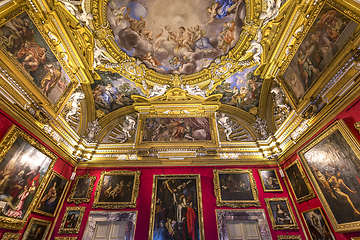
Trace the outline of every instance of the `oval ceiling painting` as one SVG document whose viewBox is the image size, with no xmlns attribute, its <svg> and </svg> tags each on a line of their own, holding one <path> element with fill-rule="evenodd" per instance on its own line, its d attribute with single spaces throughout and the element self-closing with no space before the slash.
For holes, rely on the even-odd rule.
<svg viewBox="0 0 360 240">
<path fill-rule="evenodd" d="M 130 56 L 140 59 L 150 68 L 160 73 L 165 73 L 191 74 L 208 67 L 215 58 L 228 53 L 231 48 L 236 44 L 239 38 L 245 16 L 245 1 L 241 0 L 176 0 L 172 1 L 166 0 L 109 0 L 107 7 L 107 17 L 113 31 L 116 42 L 120 48 Z"/>
</svg>

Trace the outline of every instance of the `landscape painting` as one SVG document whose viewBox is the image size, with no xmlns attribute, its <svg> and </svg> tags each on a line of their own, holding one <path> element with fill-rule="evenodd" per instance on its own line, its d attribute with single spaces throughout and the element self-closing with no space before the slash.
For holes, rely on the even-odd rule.
<svg viewBox="0 0 360 240">
<path fill-rule="evenodd" d="M 324 7 L 316 18 L 310 29 L 293 58 L 284 74 L 287 83 L 293 91 L 295 95 L 298 99 L 302 97 L 315 81 L 320 74 L 324 69 L 332 60 L 336 54 L 345 44 L 358 25 L 358 24 L 335 9 L 328 5 L 324 5 Z"/>
<path fill-rule="evenodd" d="M 305 148 L 299 152 L 299 154 L 307 168 L 308 172 L 315 187 L 326 212 L 336 231 L 344 231 L 348 229 L 359 229 L 360 217 L 360 170 L 359 149 L 358 145 L 354 145 L 354 142 L 357 141 L 347 129 L 346 125 L 342 120 L 334 124 L 320 136 Z"/>
<path fill-rule="evenodd" d="M 258 66 L 256 66 L 249 68 L 245 69 L 241 72 L 237 72 L 232 76 L 228 78 L 212 92 L 212 94 L 223 94 L 223 96 L 220 100 L 222 103 L 231 105 L 241 109 L 255 115 L 257 114 L 257 107 L 258 107 L 263 80 L 258 76 L 254 76 L 254 72 Z"/>
<path fill-rule="evenodd" d="M 2 50 L 10 57 L 15 59 L 18 63 L 20 68 L 26 71 L 32 79 L 30 79 L 49 100 L 51 103 L 55 104 L 64 92 L 71 80 L 69 78 L 46 42 L 26 12 L 24 12 L 0 27 L 0 45 Z"/>
<path fill-rule="evenodd" d="M 107 18 L 113 31 L 115 40 L 120 48 L 130 56 L 135 57 L 141 60 L 149 67 L 160 73 L 167 73 L 190 74 L 197 72 L 207 67 L 215 58 L 228 53 L 230 49 L 234 47 L 238 40 L 244 24 L 246 5 L 245 1 L 241 0 L 223 0 L 219 1 L 209 0 L 201 0 L 197 1 L 187 0 L 178 1 L 156 0 L 141 1 L 119 0 L 109 0 L 107 7 Z"/>
</svg>

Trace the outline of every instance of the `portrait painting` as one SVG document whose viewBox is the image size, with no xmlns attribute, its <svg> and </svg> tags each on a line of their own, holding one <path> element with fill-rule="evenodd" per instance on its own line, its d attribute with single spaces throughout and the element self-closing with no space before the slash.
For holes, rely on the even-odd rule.
<svg viewBox="0 0 360 240">
<path fill-rule="evenodd" d="M 187 175 L 154 175 L 153 189 L 152 196 L 151 215 L 149 231 L 149 240 L 168 239 L 170 235 L 174 239 L 183 239 L 204 240 L 203 215 L 200 184 L 200 175 L 196 174 L 191 174 Z"/>
<path fill-rule="evenodd" d="M 86 207 L 67 207 L 60 226 L 58 234 L 77 234 L 79 231 L 80 227 L 83 217 Z"/>
<path fill-rule="evenodd" d="M 1 238 L 1 240 L 19 240 L 19 239 L 21 235 L 21 233 L 6 232 L 6 234 L 5 232 Z"/>
<path fill-rule="evenodd" d="M 280 183 L 276 169 L 260 169 L 258 170 L 264 191 L 265 192 L 279 192 L 283 191 L 282 187 Z"/>
<path fill-rule="evenodd" d="M 282 197 L 284 198 L 265 198 L 265 201 L 272 225 L 272 226 L 274 230 L 289 229 L 298 229 L 298 226 L 296 222 L 295 217 L 292 210 L 288 200 L 286 197 Z"/>
<path fill-rule="evenodd" d="M 313 84 L 321 73 L 346 43 L 358 25 L 358 24 L 334 8 L 329 5 L 325 4 L 321 11 L 314 20 L 308 32 L 303 40 L 289 65 L 284 74 L 284 77 L 287 83 L 292 90 L 297 99 L 301 98 Z"/>
<path fill-rule="evenodd" d="M 140 181 L 139 179 L 140 175 L 140 171 L 133 171 L 117 170 L 115 171 L 108 171 L 110 172 L 103 171 L 99 180 L 96 191 L 93 206 L 95 208 L 116 209 L 120 209 L 129 207 L 131 208 L 135 208 L 137 199 Z"/>
<path fill-rule="evenodd" d="M 302 215 L 306 224 L 307 229 L 309 232 L 312 240 L 335 240 L 335 239 L 328 224 L 326 219 L 323 214 L 321 208 L 314 208 L 316 209 L 311 209 L 304 212 L 302 212 Z"/>
<path fill-rule="evenodd" d="M 305 173 L 304 172 L 299 160 L 295 160 L 295 161 L 285 168 L 285 173 L 290 183 L 290 185 L 293 191 L 296 198 L 296 201 L 299 203 L 303 202 L 315 197 L 315 194 Z"/>
<path fill-rule="evenodd" d="M 358 140 L 354 137 L 344 121 L 341 120 L 336 122 L 310 143 L 298 153 L 310 177 L 330 221 L 335 230 L 340 232 L 360 229 L 360 173 L 360 159 L 359 144 Z"/>
<path fill-rule="evenodd" d="M 48 216 L 54 217 L 61 201 L 67 185 L 68 181 L 68 180 L 59 174 L 54 171 L 53 170 L 52 174 L 42 195 L 39 199 L 37 203 L 37 205 L 35 209 L 35 212 Z"/>
<path fill-rule="evenodd" d="M 258 66 L 253 66 L 255 67 L 247 68 L 240 72 L 240 71 L 236 73 L 222 82 L 222 84 L 216 87 L 212 94 L 223 94 L 222 98 L 220 99 L 221 103 L 231 105 L 241 109 L 255 115 L 257 114 L 257 108 L 259 104 L 261 89 L 263 81 L 259 76 L 255 76 L 254 72 Z"/>
<path fill-rule="evenodd" d="M 9 21 L 0 27 L 0 33 L 2 37 L 1 48 L 18 66 L 28 78 L 28 79 L 34 83 L 42 94 L 54 105 L 62 95 L 71 81 L 67 75 L 47 43 L 27 13 L 23 11 L 23 13 Z"/>
<path fill-rule="evenodd" d="M 25 231 L 23 235 L 22 240 L 45 240 L 49 231 L 50 227 L 52 222 L 40 219 L 35 218 L 31 218 Z"/>
<path fill-rule="evenodd" d="M 221 170 L 213 169 L 214 179 L 214 183 L 217 206 L 242 207 L 256 206 L 260 206 L 256 184 L 255 180 L 253 176 L 252 170 L 248 169 L 247 170 L 237 169 L 225 169 Z"/>
<path fill-rule="evenodd" d="M 96 176 L 90 176 L 89 174 L 85 174 L 85 175 L 76 177 L 74 185 L 73 185 L 69 196 L 67 201 L 70 203 L 74 203 L 78 205 L 79 204 L 83 202 L 89 202 L 91 197 L 91 193 L 93 192 L 94 184 L 96 180 Z"/>
<path fill-rule="evenodd" d="M 33 200 L 37 198 L 44 187 L 43 181 L 47 181 L 50 174 L 50 170 L 53 167 L 57 157 L 46 148 L 17 127 L 13 126 L 9 130 L 3 139 L 0 146 L 0 227 L 14 229 L 22 228 L 35 204 Z"/>
</svg>

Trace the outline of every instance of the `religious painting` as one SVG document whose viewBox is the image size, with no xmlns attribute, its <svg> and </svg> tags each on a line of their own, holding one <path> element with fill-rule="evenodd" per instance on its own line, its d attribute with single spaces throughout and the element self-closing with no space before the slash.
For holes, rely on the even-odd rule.
<svg viewBox="0 0 360 240">
<path fill-rule="evenodd" d="M 1 171 L 0 176 L 0 228 L 22 229 L 26 222 L 35 204 L 34 200 L 38 198 L 44 188 L 44 184 L 47 180 L 54 165 L 57 157 L 34 139 L 16 127 L 12 126 L 2 141 L 0 147 L 0 167 Z"/>
<path fill-rule="evenodd" d="M 221 170 L 213 169 L 214 179 L 214 183 L 215 191 L 217 206 L 226 206 L 235 208 L 239 207 L 260 206 L 256 184 L 255 180 L 253 176 L 252 170 L 248 169 L 247 170 L 237 169 L 225 169 Z"/>
<path fill-rule="evenodd" d="M 53 171 L 51 176 L 44 191 L 42 195 L 39 199 L 37 203 L 36 207 L 34 211 L 41 214 L 52 217 L 54 217 L 62 199 L 68 182 L 68 180 L 59 174 L 54 171 Z"/>
<path fill-rule="evenodd" d="M 310 234 L 312 240 L 335 240 L 335 239 L 328 224 L 326 219 L 323 214 L 321 208 L 314 208 L 316 209 L 311 209 L 304 212 L 302 212 L 302 215 L 306 224 L 306 226 Z"/>
<path fill-rule="evenodd" d="M 292 90 L 297 99 L 301 98 L 314 83 L 320 74 L 335 57 L 337 52 L 342 49 L 345 44 L 358 25 L 358 24 L 334 8 L 326 4 L 325 4 L 319 14 L 312 20 L 313 22 L 308 32 L 303 40 L 284 74 L 284 77 L 287 83 Z"/>
<path fill-rule="evenodd" d="M 335 231 L 341 232 L 350 231 L 355 231 L 360 229 L 360 173 L 360 148 L 358 140 L 354 137 L 344 121 L 342 120 L 336 122 L 315 139 L 310 142 L 307 146 L 298 153 L 307 171 L 319 197 L 326 213 Z"/>
<path fill-rule="evenodd" d="M 5 54 L 12 60 L 25 75 L 29 79 L 37 86 L 41 93 L 49 99 L 52 104 L 56 104 L 56 103 L 65 91 L 71 80 L 67 75 L 47 43 L 31 19 L 25 11 L 19 15 L 6 23 L 0 27 L 0 35 L 3 37 L 0 45 Z"/>
<path fill-rule="evenodd" d="M 7 232 L 5 233 L 4 233 L 1 239 L 2 240 L 19 240 L 19 239 L 21 235 L 21 233 Z"/>
<path fill-rule="evenodd" d="M 164 239 L 169 235 L 174 239 L 185 239 L 204 240 L 203 215 L 200 181 L 200 174 L 188 174 L 186 175 L 154 175 L 153 189 L 152 194 L 151 216 L 150 220 L 149 235 L 149 240 Z"/>
<path fill-rule="evenodd" d="M 270 219 L 274 230 L 289 229 L 298 229 L 298 226 L 296 222 L 295 217 L 292 210 L 288 200 L 286 197 L 282 197 L 284 198 L 265 198 L 265 201 Z"/>
<path fill-rule="evenodd" d="M 91 197 L 91 193 L 93 192 L 94 185 L 96 178 L 96 176 L 90 176 L 89 174 L 85 174 L 85 175 L 76 177 L 74 185 L 73 185 L 69 196 L 67 201 L 70 203 L 74 203 L 78 205 L 79 204 L 85 202 L 89 202 Z"/>
<path fill-rule="evenodd" d="M 258 66 L 253 67 L 244 69 L 242 72 L 238 72 L 233 75 L 222 82 L 222 84 L 216 87 L 212 94 L 223 94 L 222 98 L 220 99 L 221 103 L 231 105 L 235 107 L 239 108 L 252 114 L 257 116 L 257 110 L 259 103 L 260 96 L 263 80 L 258 76 L 254 76 L 254 72 Z"/>
<path fill-rule="evenodd" d="M 285 173 L 290 183 L 290 185 L 293 191 L 296 198 L 296 201 L 299 203 L 303 202 L 315 197 L 315 194 L 307 177 L 303 170 L 303 169 L 299 161 L 300 160 L 295 160 L 295 161 L 285 168 Z"/>
<path fill-rule="evenodd" d="M 276 169 L 260 169 L 258 170 L 264 191 L 265 192 L 282 192 L 283 190 L 279 180 L 278 175 Z"/>
<path fill-rule="evenodd" d="M 59 230 L 58 234 L 78 234 L 81 224 L 86 207 L 67 207 L 61 224 Z"/>
<path fill-rule="evenodd" d="M 115 41 L 120 48 L 131 57 L 135 57 L 143 61 L 146 66 L 153 69 L 159 73 L 168 74 L 172 73 L 177 74 L 191 74 L 208 67 L 213 60 L 227 53 L 234 47 L 238 40 L 242 31 L 244 24 L 246 5 L 245 1 L 222 1 L 207 0 L 195 1 L 189 0 L 177 1 L 155 0 L 137 2 L 126 0 L 110 0 L 107 5 L 107 19 L 113 31 Z"/>
<path fill-rule="evenodd" d="M 49 231 L 50 227 L 52 222 L 35 218 L 31 218 L 26 229 L 22 238 L 22 240 L 45 240 Z"/>
<path fill-rule="evenodd" d="M 138 195 L 140 180 L 140 171 L 133 171 L 117 170 L 115 171 L 108 171 L 110 172 L 103 171 L 99 180 L 96 191 L 93 206 L 93 208 L 115 209 L 130 208 L 135 208 Z"/>
<path fill-rule="evenodd" d="M 134 101 L 131 99 L 131 95 L 144 95 L 140 87 L 136 87 L 135 83 L 131 81 L 117 73 L 102 71 L 95 71 L 100 76 L 101 80 L 94 80 L 94 82 L 91 86 L 95 107 L 97 114 L 101 114 L 98 116 L 102 116 L 121 108 L 132 105 Z"/>
</svg>

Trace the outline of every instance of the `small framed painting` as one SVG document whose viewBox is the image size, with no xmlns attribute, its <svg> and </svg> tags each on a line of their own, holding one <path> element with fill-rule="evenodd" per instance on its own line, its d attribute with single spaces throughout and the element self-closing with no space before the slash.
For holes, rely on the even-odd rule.
<svg viewBox="0 0 360 240">
<path fill-rule="evenodd" d="M 335 240 L 335 239 L 328 224 L 326 219 L 323 214 L 321 208 L 315 208 L 304 212 L 302 212 L 302 215 L 306 224 L 306 226 L 310 234 L 312 240 L 322 239 L 325 240 Z"/>
<path fill-rule="evenodd" d="M 86 207 L 67 207 L 61 224 L 59 230 L 58 234 L 77 234 L 79 231 L 80 227 L 83 217 Z"/>
<path fill-rule="evenodd" d="M 75 178 L 75 182 L 72 188 L 69 196 L 67 201 L 70 203 L 74 203 L 78 205 L 79 204 L 85 202 L 85 203 L 89 202 L 91 197 L 91 193 L 93 192 L 94 184 L 96 180 L 96 176 L 91 176 L 88 174 L 86 174 L 82 176 L 78 176 Z"/>
<path fill-rule="evenodd" d="M 290 229 L 298 229 L 298 226 L 296 222 L 295 217 L 292 210 L 288 200 L 288 199 L 284 197 L 282 198 L 265 198 L 265 201 L 270 218 L 272 224 L 273 230 Z"/>
<path fill-rule="evenodd" d="M 35 218 L 31 218 L 31 219 L 24 234 L 22 238 L 22 240 L 45 240 L 50 228 L 52 222 Z"/>
<path fill-rule="evenodd" d="M 21 234 L 22 233 L 17 233 L 7 232 L 5 233 L 4 233 L 1 239 L 2 240 L 18 240 L 20 238 Z"/>
<path fill-rule="evenodd" d="M 264 191 L 265 192 L 282 192 L 283 190 L 279 180 L 278 175 L 276 169 L 260 169 L 258 170 Z"/>
</svg>

